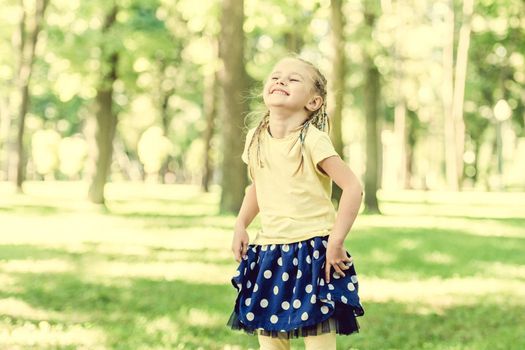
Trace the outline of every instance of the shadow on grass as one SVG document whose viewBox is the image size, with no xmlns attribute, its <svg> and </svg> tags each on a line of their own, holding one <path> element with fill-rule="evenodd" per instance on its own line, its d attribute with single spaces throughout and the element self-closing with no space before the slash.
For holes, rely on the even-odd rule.
<svg viewBox="0 0 525 350">
<path fill-rule="evenodd" d="M 232 309 L 235 298 L 235 291 L 231 285 L 210 285 L 189 283 L 182 281 L 154 281 L 146 279 L 123 280 L 121 286 L 86 281 L 73 274 L 39 276 L 20 274 L 15 276 L 23 290 L 17 293 L 0 292 L 0 297 L 5 298 L 9 297 L 21 300 L 36 308 L 60 313 L 66 315 L 84 314 L 89 316 L 89 323 L 104 330 L 106 334 L 108 349 L 133 349 L 147 347 L 198 349 L 223 349 L 227 344 L 236 345 L 243 349 L 258 348 L 256 338 L 237 331 L 231 331 L 225 325 Z M 364 300 L 366 315 L 360 319 L 361 333 L 347 337 L 338 337 L 338 349 L 466 349 L 521 349 L 525 347 L 522 326 L 525 322 L 525 306 L 520 304 L 514 305 L 494 301 L 490 298 L 480 298 L 477 304 L 456 306 L 443 310 L 421 310 L 414 306 L 400 303 L 368 303 Z M 40 320 L 29 317 L 21 318 L 7 315 L 15 323 L 23 320 L 36 323 Z M 301 341 L 293 341 L 295 348 L 302 348 Z M 61 320 L 48 320 L 48 322 L 65 322 Z"/>
</svg>

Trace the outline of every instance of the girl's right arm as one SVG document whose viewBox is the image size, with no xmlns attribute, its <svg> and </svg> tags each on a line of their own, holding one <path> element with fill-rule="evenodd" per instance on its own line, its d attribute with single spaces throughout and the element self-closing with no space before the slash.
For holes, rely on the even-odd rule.
<svg viewBox="0 0 525 350">
<path fill-rule="evenodd" d="M 246 230 L 260 210 L 257 201 L 255 183 L 252 183 L 247 189 L 235 224 L 232 245 L 232 251 L 237 262 L 240 262 L 242 257 L 246 254 L 249 242 L 249 237 Z"/>
</svg>

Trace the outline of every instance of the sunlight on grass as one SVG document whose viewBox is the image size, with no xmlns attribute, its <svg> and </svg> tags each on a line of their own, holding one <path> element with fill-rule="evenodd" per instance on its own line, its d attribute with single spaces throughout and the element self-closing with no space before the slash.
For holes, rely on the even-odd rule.
<svg viewBox="0 0 525 350">
<path fill-rule="evenodd" d="M 74 346 L 78 349 L 91 349 L 98 350 L 106 349 L 104 332 L 90 325 L 71 325 L 65 326 L 62 324 L 52 324 L 43 320 L 37 324 L 29 322 L 25 322 L 21 324 L 14 324 L 10 322 L 8 318 L 0 319 L 0 337 L 2 345 L 14 348 L 18 346 L 29 347 L 34 347 L 38 349 L 42 349 L 46 347 L 69 346 Z"/>
<path fill-rule="evenodd" d="M 421 280 L 404 281 L 374 278 L 361 275 L 360 280 L 361 285 L 360 294 L 365 302 L 388 302 L 393 301 L 403 303 L 407 305 L 414 304 L 421 304 L 429 306 L 436 310 L 459 305 L 466 305 L 478 303 L 480 298 L 497 296 L 502 300 L 509 300 L 519 305 L 525 305 L 525 282 L 508 279 L 487 278 L 477 277 L 444 279 L 436 278 Z"/>
<path fill-rule="evenodd" d="M 507 278 L 514 278 L 525 279 L 525 265 L 518 265 L 508 264 L 497 262 L 499 263 L 494 263 L 488 266 L 483 266 L 486 265 L 482 262 L 479 263 L 480 268 L 483 268 L 487 274 L 495 276 L 503 276 Z"/>
<path fill-rule="evenodd" d="M 490 236 L 501 237 L 518 237 L 525 238 L 525 227 L 521 226 L 517 226 L 501 225 L 501 222 L 497 220 L 486 219 L 475 221 L 467 218 L 451 217 L 441 217 L 436 212 L 436 216 L 424 215 L 419 215 L 415 213 L 412 215 L 400 215 L 402 214 L 380 216 L 374 215 L 359 216 L 356 221 L 354 227 L 357 229 L 371 227 L 381 228 L 382 227 L 388 228 L 393 227 L 416 228 L 442 228 L 460 231 L 465 234 L 492 237 Z M 523 206 L 521 215 L 525 218 L 525 206 Z"/>
<path fill-rule="evenodd" d="M 203 310 L 195 308 L 190 308 L 186 317 L 188 324 L 195 326 L 210 327 L 219 326 L 224 323 L 224 315 L 213 315 Z"/>
<path fill-rule="evenodd" d="M 229 283 L 230 275 L 233 272 L 231 268 L 225 267 L 221 267 L 221 265 L 206 264 L 198 262 L 188 262 L 166 263 L 157 262 L 147 263 L 132 263 L 110 262 L 94 262 L 88 269 L 89 273 L 96 276 L 111 277 L 143 278 L 167 280 L 167 281 L 177 279 L 192 282 L 196 282 L 206 284 L 222 284 Z"/>
<path fill-rule="evenodd" d="M 22 260 L 12 260 L 5 262 L 0 261 L 0 270 L 7 272 L 18 272 L 41 273 L 55 273 L 68 272 L 73 270 L 73 266 L 68 262 L 63 260 L 57 259 L 39 260 L 27 259 Z"/>
<path fill-rule="evenodd" d="M 59 319 L 63 319 L 66 317 L 59 313 L 55 312 L 46 310 L 39 309 L 34 307 L 22 300 L 13 298 L 9 298 L 5 299 L 0 299 L 0 314 L 7 316 L 28 319 L 34 320 Z"/>
</svg>

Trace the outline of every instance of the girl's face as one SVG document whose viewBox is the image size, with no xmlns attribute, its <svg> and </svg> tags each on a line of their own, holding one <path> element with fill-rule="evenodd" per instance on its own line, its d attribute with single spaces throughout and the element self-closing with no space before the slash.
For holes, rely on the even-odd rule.
<svg viewBox="0 0 525 350">
<path fill-rule="evenodd" d="M 313 88 L 313 79 L 311 70 L 305 63 L 293 58 L 286 58 L 277 63 L 266 81 L 263 90 L 263 97 L 265 105 L 270 109 L 277 108 L 289 110 L 292 113 L 300 111 L 308 112 L 316 109 L 312 109 L 311 101 L 316 97 L 320 97 L 315 92 Z"/>
</svg>

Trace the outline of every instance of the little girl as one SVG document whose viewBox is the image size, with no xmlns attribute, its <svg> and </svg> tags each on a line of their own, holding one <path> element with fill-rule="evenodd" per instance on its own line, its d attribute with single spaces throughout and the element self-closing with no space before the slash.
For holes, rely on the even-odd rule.
<svg viewBox="0 0 525 350">
<path fill-rule="evenodd" d="M 235 258 L 240 264 L 232 280 L 238 294 L 233 312 L 227 324 L 234 329 L 241 329 L 251 334 L 257 334 L 261 349 L 289 349 L 289 338 L 303 337 L 307 349 L 336 349 L 336 334 L 350 334 L 359 330 L 356 317 L 365 314 L 358 296 L 358 283 L 351 256 L 344 248 L 345 238 L 357 215 L 362 196 L 362 188 L 357 178 L 334 149 L 326 129 L 330 127 L 326 111 L 326 79 L 314 65 L 300 58 L 285 58 L 277 63 L 263 87 L 263 97 L 267 112 L 259 124 L 248 132 L 242 158 L 248 167 L 252 184 L 248 187 L 236 221 L 232 247 Z M 260 211 L 262 228 L 250 245 L 246 229 Z M 337 215 L 331 201 L 332 180 L 343 190 Z"/>
</svg>

